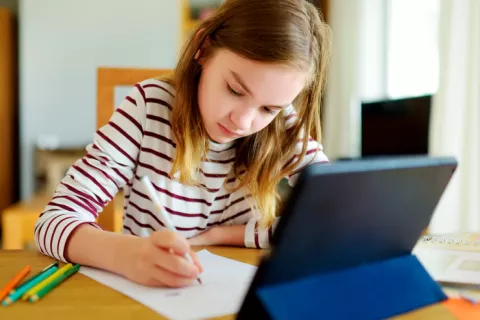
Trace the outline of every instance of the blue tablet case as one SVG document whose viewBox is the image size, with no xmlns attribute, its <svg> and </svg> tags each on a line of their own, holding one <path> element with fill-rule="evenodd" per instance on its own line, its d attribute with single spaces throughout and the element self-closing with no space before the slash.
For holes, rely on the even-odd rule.
<svg viewBox="0 0 480 320">
<path fill-rule="evenodd" d="M 341 270 L 336 272 L 325 273 L 301 279 L 296 281 L 262 287 L 257 290 L 257 294 L 271 318 L 279 320 L 298 319 L 383 319 L 397 315 L 445 300 L 447 297 L 439 286 L 431 277 L 417 258 L 411 254 L 392 259 Z"/>
</svg>

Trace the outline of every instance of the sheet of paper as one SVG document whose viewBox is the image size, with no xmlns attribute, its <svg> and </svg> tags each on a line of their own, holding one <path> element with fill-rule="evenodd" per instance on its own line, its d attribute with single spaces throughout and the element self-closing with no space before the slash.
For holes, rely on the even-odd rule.
<svg viewBox="0 0 480 320">
<path fill-rule="evenodd" d="M 168 288 L 152 288 L 139 285 L 120 276 L 105 271 L 87 267 L 81 267 L 79 272 L 99 282 L 120 292 L 159 313 L 171 319 L 187 320 L 192 319 L 200 319 L 236 313 L 239 309 L 257 268 L 254 266 L 215 255 L 205 250 L 196 253 L 205 270 L 201 277 L 203 285 L 197 283 L 189 287 L 180 289 Z"/>
<path fill-rule="evenodd" d="M 467 284 L 474 285 L 480 285 L 480 252 L 476 252 L 453 250 L 446 250 L 420 247 L 416 247 L 413 252 L 436 281 L 447 283 Z"/>
</svg>

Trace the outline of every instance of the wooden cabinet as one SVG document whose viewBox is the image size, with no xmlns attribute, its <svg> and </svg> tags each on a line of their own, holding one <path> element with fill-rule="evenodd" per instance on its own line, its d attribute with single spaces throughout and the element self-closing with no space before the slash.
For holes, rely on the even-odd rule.
<svg viewBox="0 0 480 320">
<path fill-rule="evenodd" d="M 7 8 L 0 7 L 0 211 L 1 211 L 16 200 L 17 186 L 18 178 L 16 174 L 18 162 L 16 158 L 17 138 L 17 126 L 16 89 L 16 34 L 16 27 L 13 13 Z"/>
</svg>

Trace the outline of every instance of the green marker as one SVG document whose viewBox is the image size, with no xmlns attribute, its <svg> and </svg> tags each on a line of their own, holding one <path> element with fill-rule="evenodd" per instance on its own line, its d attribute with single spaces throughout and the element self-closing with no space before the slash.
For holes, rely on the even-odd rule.
<svg viewBox="0 0 480 320">
<path fill-rule="evenodd" d="M 51 264 L 46 267 L 40 271 L 36 274 L 32 276 L 16 288 L 10 291 L 9 295 L 11 295 L 17 290 L 21 290 L 23 287 L 28 285 L 29 286 L 31 282 L 35 280 L 45 272 L 51 268 L 56 267 L 58 268 L 59 263 L 58 261 L 56 262 Z"/>
<path fill-rule="evenodd" d="M 61 275 L 46 286 L 40 290 L 35 294 L 32 295 L 29 299 L 29 301 L 33 303 L 40 299 L 61 283 L 79 270 L 81 266 L 79 264 L 75 264 L 74 266 L 66 271 Z"/>
<path fill-rule="evenodd" d="M 14 292 L 9 294 L 9 295 L 2 303 L 3 306 L 8 306 L 8 305 L 13 303 L 18 300 L 23 296 L 23 294 L 42 281 L 57 271 L 58 267 L 55 265 L 49 267 L 45 269 L 46 271 L 37 275 L 33 278 L 17 289 L 13 291 Z"/>
</svg>

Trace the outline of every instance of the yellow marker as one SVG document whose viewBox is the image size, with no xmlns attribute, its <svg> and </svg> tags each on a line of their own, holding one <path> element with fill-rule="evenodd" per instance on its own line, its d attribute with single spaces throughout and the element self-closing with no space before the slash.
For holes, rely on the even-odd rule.
<svg viewBox="0 0 480 320">
<path fill-rule="evenodd" d="M 29 297 L 45 287 L 51 282 L 62 275 L 65 272 L 74 266 L 70 263 L 68 263 L 44 280 L 32 288 L 28 291 L 22 296 L 22 300 L 27 300 Z"/>
</svg>

